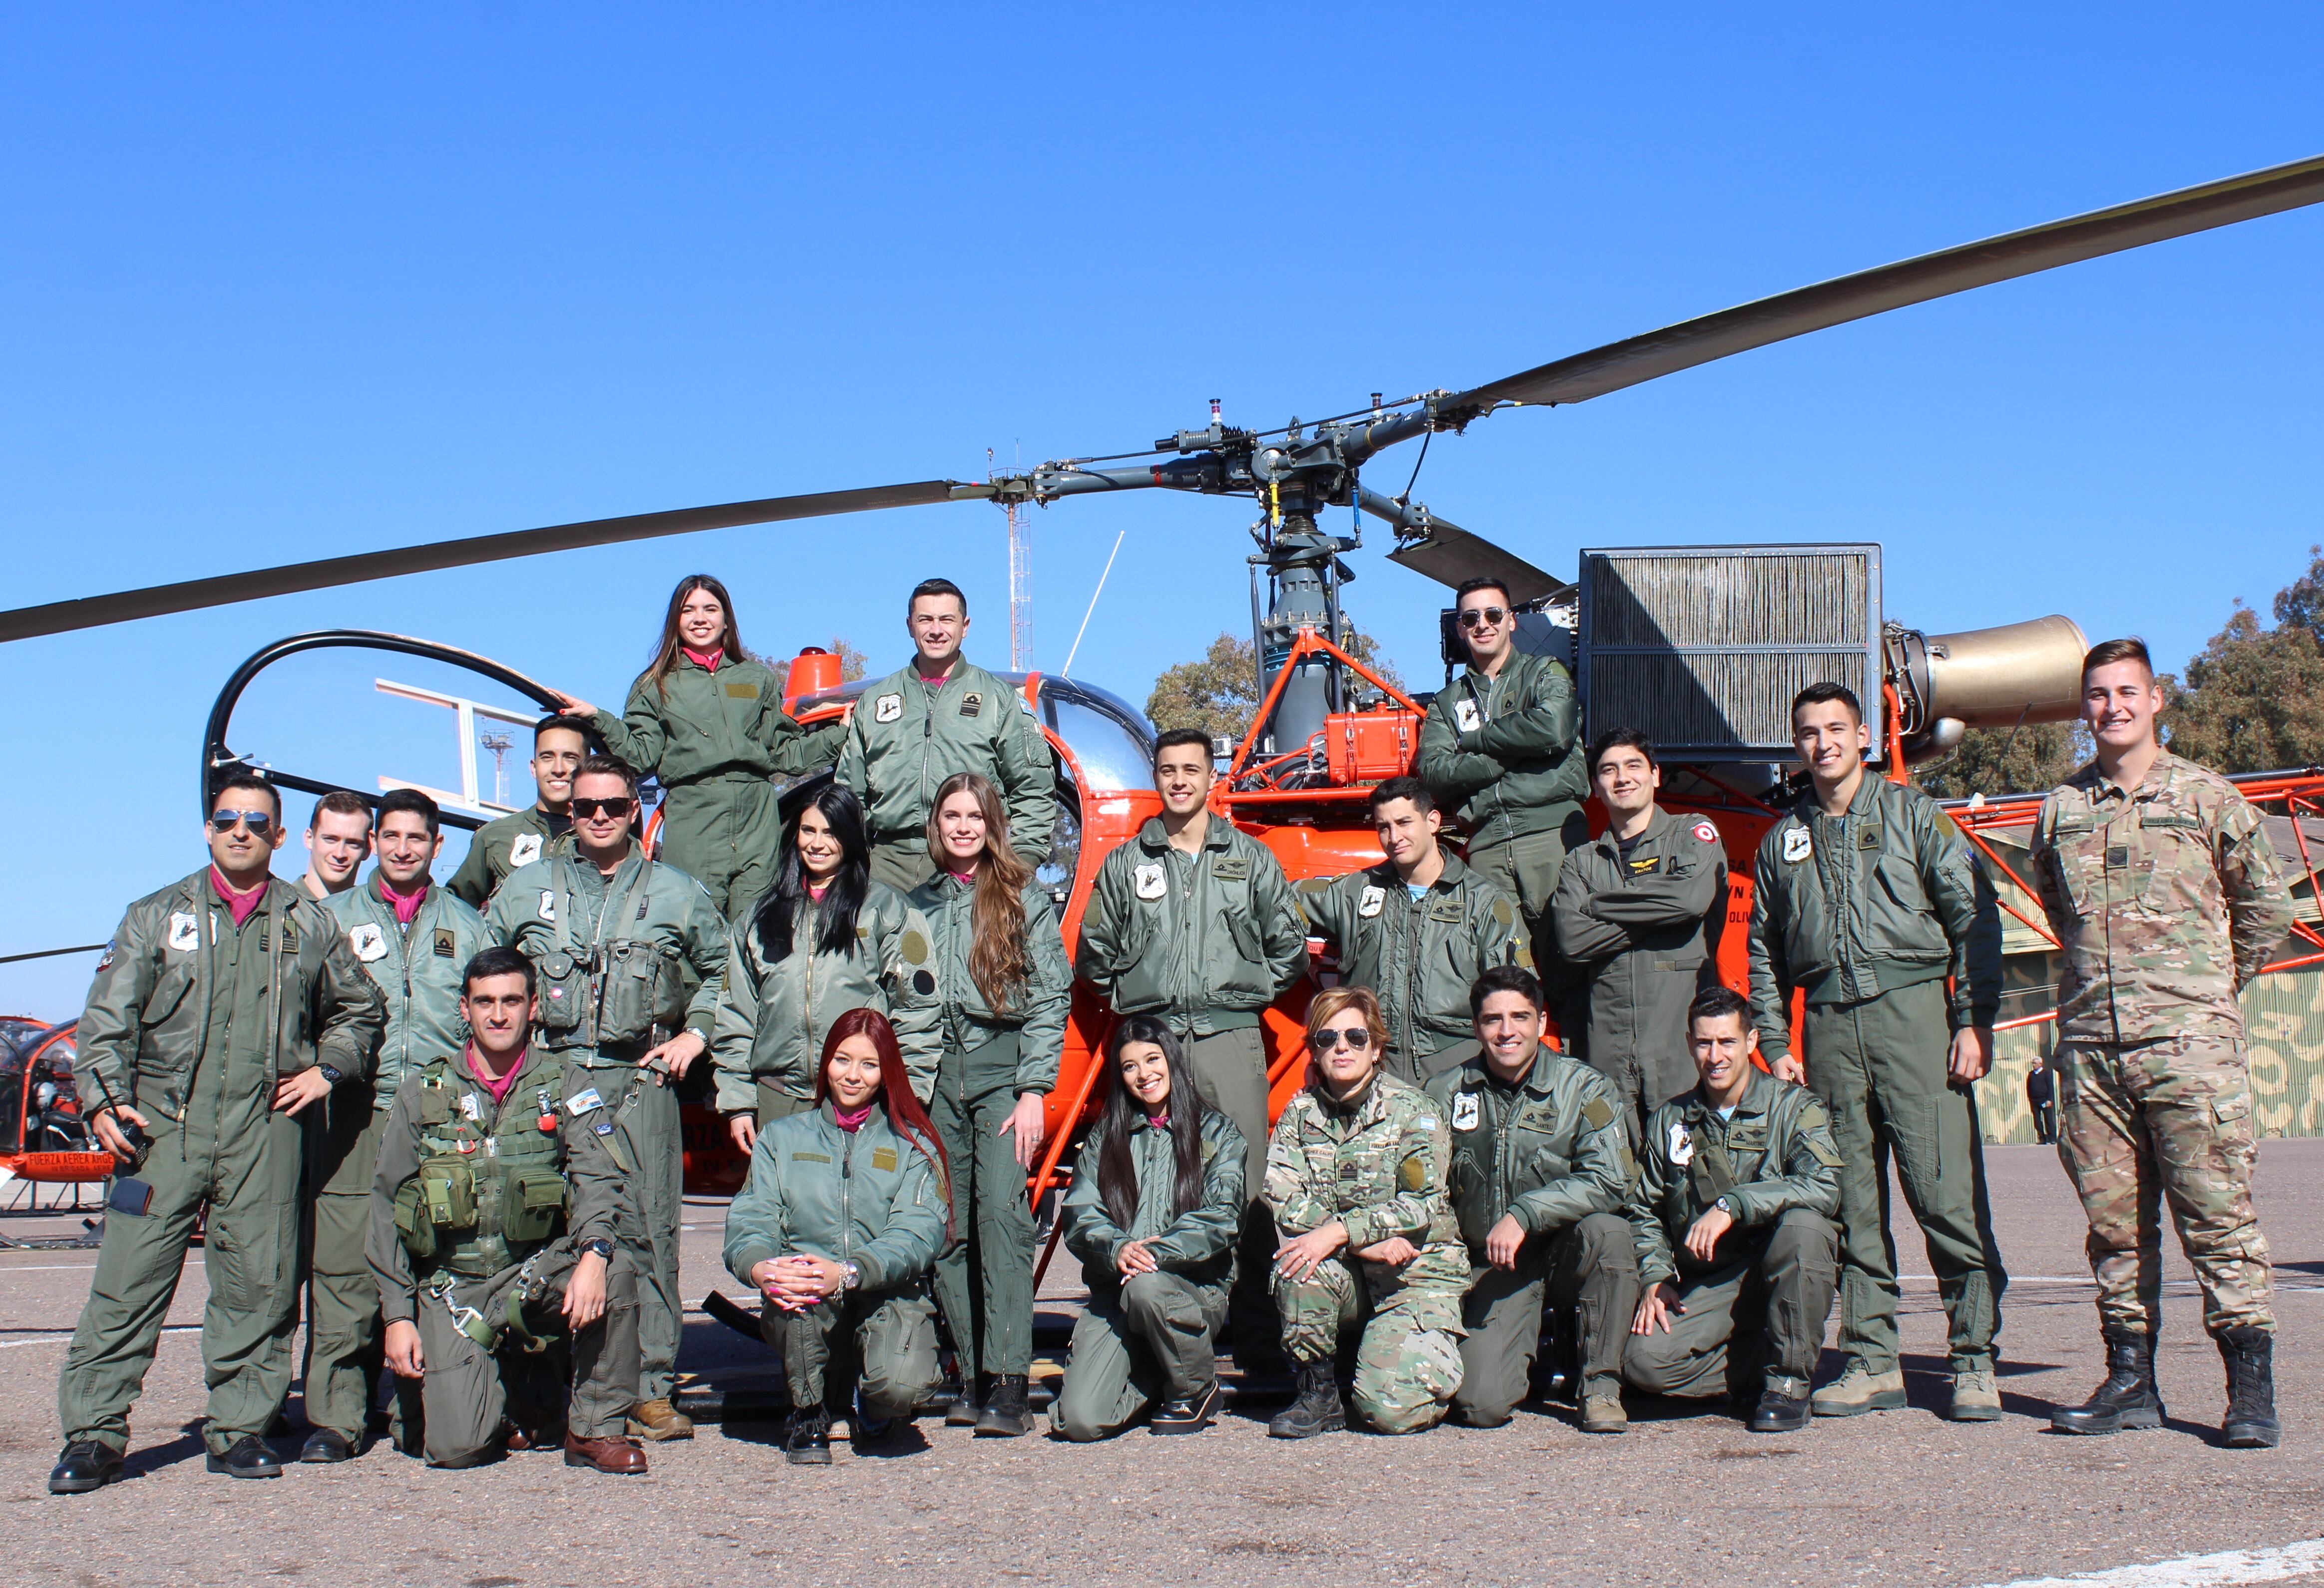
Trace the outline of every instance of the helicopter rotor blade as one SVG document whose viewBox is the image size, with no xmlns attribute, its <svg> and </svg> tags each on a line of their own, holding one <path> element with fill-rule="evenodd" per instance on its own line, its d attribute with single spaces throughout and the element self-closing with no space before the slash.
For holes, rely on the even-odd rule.
<svg viewBox="0 0 2324 1588">
<path fill-rule="evenodd" d="M 442 541 L 0 611 L 0 643 L 272 596 L 542 554 L 722 528 L 954 500 L 989 499 L 994 492 L 990 484 L 938 480 L 678 509 Z"/>
<path fill-rule="evenodd" d="M 2318 156 L 2053 222 L 1778 294 L 1562 359 L 1459 394 L 1440 406 L 1445 412 L 1474 414 L 1501 403 L 1547 405 L 1575 402 L 1835 325 L 2074 262 L 2324 201 L 2324 156 Z"/>
<path fill-rule="evenodd" d="M 1452 589 L 1473 577 L 1490 576 L 1501 581 L 1513 605 L 1522 607 L 1569 588 L 1566 583 L 1489 540 L 1427 513 L 1425 509 L 1360 486 L 1358 502 L 1360 509 L 1394 526 L 1398 546 L 1387 554 L 1389 559 Z"/>
</svg>

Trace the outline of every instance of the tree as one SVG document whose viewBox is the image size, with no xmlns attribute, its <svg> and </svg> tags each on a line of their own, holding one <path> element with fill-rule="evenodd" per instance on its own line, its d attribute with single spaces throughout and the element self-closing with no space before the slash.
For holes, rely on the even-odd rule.
<svg viewBox="0 0 2324 1588">
<path fill-rule="evenodd" d="M 837 655 L 841 660 L 841 682 L 854 682 L 866 675 L 866 655 L 835 635 L 816 647 Z M 804 647 L 768 653 L 750 652 L 752 658 L 769 667 L 779 679 L 787 677 L 788 665 Z"/>
<path fill-rule="evenodd" d="M 2089 757 L 2087 735 L 2079 724 L 2041 723 L 2015 729 L 1969 730 L 1952 757 L 1916 775 L 1915 782 L 1940 799 L 1964 798 L 1979 792 L 1990 798 L 2003 794 L 2038 792 L 2054 787 Z"/>
<path fill-rule="evenodd" d="M 2257 614 L 2239 601 L 2227 625 L 2188 665 L 2183 684 L 2163 678 L 2168 702 L 2163 719 L 2172 751 L 2223 772 L 2235 773 L 2304 766 L 2324 762 L 2324 644 L 2315 625 L 2324 614 L 2324 552 L 2311 546 L 2310 565 L 2301 577 L 2276 595 L 2272 605 L 2278 624 L 2272 629 L 2263 628 Z"/>
<path fill-rule="evenodd" d="M 1174 665 L 1157 678 L 1147 703 L 1147 716 L 1160 730 L 1189 727 L 1239 741 L 1247 732 L 1260 701 L 1252 642 L 1222 632 L 1200 659 Z M 1377 640 L 1350 627 L 1342 640 L 1345 649 L 1399 689 L 1405 687 L 1393 664 L 1380 655 Z M 1354 682 L 1360 696 L 1372 694 L 1371 687 L 1359 679 Z"/>
</svg>

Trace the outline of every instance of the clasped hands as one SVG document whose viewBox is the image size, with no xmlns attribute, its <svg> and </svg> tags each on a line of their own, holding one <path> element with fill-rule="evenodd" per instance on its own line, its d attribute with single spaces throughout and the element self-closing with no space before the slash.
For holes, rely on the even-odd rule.
<svg viewBox="0 0 2324 1588">
<path fill-rule="evenodd" d="M 785 1313 L 804 1311 L 838 1294 L 844 1286 L 845 1271 L 841 1263 L 808 1253 L 796 1253 L 761 1262 L 752 1268 L 751 1277 L 769 1303 Z"/>
</svg>

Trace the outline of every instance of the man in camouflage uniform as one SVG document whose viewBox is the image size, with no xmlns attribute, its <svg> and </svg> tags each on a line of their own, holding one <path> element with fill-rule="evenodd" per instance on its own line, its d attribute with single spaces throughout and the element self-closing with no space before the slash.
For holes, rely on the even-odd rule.
<svg viewBox="0 0 2324 1588">
<path fill-rule="evenodd" d="M 1801 692 L 1792 710 L 1794 745 L 1811 785 L 1766 835 L 1756 856 L 1756 892 L 1749 926 L 1750 983 L 1758 1044 L 1778 1079 L 1806 1083 L 1825 1103 L 1840 1157 L 1842 1373 L 1813 1394 L 1815 1416 L 1849 1416 L 1907 1405 L 1896 1322 L 1898 1289 L 1886 1166 L 1893 1152 L 1905 1199 L 1920 1226 L 1948 1321 L 1952 1420 L 1993 1421 L 2002 1415 L 1994 1360 L 2006 1277 L 1993 1234 L 1973 1087 L 1989 1069 L 2002 967 L 1997 903 L 1956 825 L 1924 792 L 1873 775 L 1863 760 L 1870 738 L 1859 702 L 1843 685 L 1821 683 Z M 1792 1053 L 1792 994 L 1803 994 L 1803 1060 Z"/>
<path fill-rule="evenodd" d="M 551 714 L 534 725 L 535 750 L 529 763 L 539 791 L 533 806 L 491 822 L 473 834 L 464 860 L 446 886 L 449 892 L 480 912 L 510 872 L 540 859 L 552 847 L 567 839 L 572 824 L 569 805 L 574 776 L 588 753 L 590 726 L 586 719 Z"/>
<path fill-rule="evenodd" d="M 1745 1399 L 1761 1391 L 1749 1427 L 1756 1432 L 1792 1432 L 1808 1426 L 1808 1391 L 1837 1282 L 1840 1160 L 1822 1103 L 1805 1089 L 1762 1073 L 1750 1061 L 1756 1044 L 1745 1000 L 1724 987 L 1712 987 L 1693 1000 L 1688 1023 L 1701 1084 L 1655 1111 L 1647 1126 L 1641 1171 L 1630 1205 L 1642 1286 L 1622 1370 L 1631 1386 L 1663 1396 Z"/>
<path fill-rule="evenodd" d="M 1386 862 L 1334 878 L 1313 878 L 1300 884 L 1296 897 L 1309 931 L 1325 941 L 1336 955 L 1341 983 L 1372 988 L 1379 1000 L 1388 1029 L 1387 1069 L 1406 1085 L 1417 1085 L 1447 1063 L 1453 1050 L 1474 1051 L 1468 989 L 1492 965 L 1532 966 L 1515 904 L 1480 871 L 1466 866 L 1438 841 L 1443 821 L 1426 787 L 1416 778 L 1397 777 L 1372 789 L 1370 808 Z"/>
<path fill-rule="evenodd" d="M 927 849 L 927 824 L 936 790 L 953 774 L 975 771 L 993 782 L 1004 799 L 1010 843 L 1036 868 L 1047 860 L 1056 807 L 1054 757 L 1040 727 L 1027 711 L 1020 693 L 1003 679 L 967 662 L 961 650 L 970 623 L 964 596 L 951 581 L 931 578 L 915 588 L 908 602 L 908 625 L 917 654 L 905 668 L 868 685 L 857 699 L 835 769 L 836 779 L 854 791 L 863 806 L 872 877 L 905 893 L 932 877 L 936 868 Z"/>
<path fill-rule="evenodd" d="M 2272 1383 L 2273 1310 L 2269 1248 L 2258 1227 L 2250 1186 L 2255 1151 L 2245 1027 L 2236 996 L 2291 928 L 2292 905 L 2260 816 L 2227 780 L 2162 749 L 2153 720 L 2163 701 L 2143 641 L 2120 638 L 2091 648 L 2083 665 L 2083 704 L 2097 757 L 2044 801 L 2031 844 L 2033 878 L 2061 954 L 2057 994 L 2060 1156 L 2084 1206 L 2110 1375 L 2085 1405 L 2055 1412 L 2053 1427 L 2080 1435 L 2160 1426 L 2164 1411 L 2153 1374 L 2163 1287 L 2159 1204 L 2165 1199 L 2205 1298 L 2205 1326 L 2227 1359 L 2229 1400 L 2223 1433 L 2229 1446 L 2272 1446 L 2280 1440 Z"/>
<path fill-rule="evenodd" d="M 1471 989 L 1471 1005 L 1480 1055 L 1432 1078 L 1425 1089 L 1450 1123 L 1452 1147 L 1449 1190 L 1472 1270 L 1464 1308 L 1463 1377 L 1453 1407 L 1472 1427 L 1499 1427 L 1528 1392 L 1546 1305 L 1561 1317 L 1561 1333 L 1572 1338 L 1571 1317 L 1580 1318 L 1582 1427 L 1589 1433 L 1616 1433 L 1627 1427 L 1618 1393 L 1624 1338 L 1637 1300 L 1637 1264 L 1626 1210 L 1635 1163 L 1628 1147 L 1628 1112 L 1609 1082 L 1593 1068 L 1543 1047 L 1544 1000 L 1539 982 L 1522 968 L 1489 968 Z"/>
<path fill-rule="evenodd" d="M 1345 1427 L 1334 1358 L 1343 1329 L 1363 1326 L 1351 1392 L 1356 1409 L 1379 1432 L 1416 1432 L 1439 1422 L 1462 1380 L 1462 1308 L 1470 1263 L 1445 1189 L 1451 1142 L 1443 1115 L 1429 1097 L 1384 1073 L 1380 1066 L 1382 1023 L 1376 998 L 1364 987 L 1335 987 L 1319 995 L 1310 1010 L 1310 1084 L 1286 1105 L 1269 1143 L 1265 1195 L 1286 1237 L 1272 1274 L 1286 1346 L 1297 1372 L 1298 1399 L 1268 1426 L 1272 1437 L 1305 1437 Z"/>
</svg>

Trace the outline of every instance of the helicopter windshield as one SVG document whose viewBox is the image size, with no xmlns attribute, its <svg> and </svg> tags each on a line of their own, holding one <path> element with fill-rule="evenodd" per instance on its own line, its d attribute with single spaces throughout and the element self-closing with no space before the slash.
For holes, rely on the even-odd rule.
<svg viewBox="0 0 2324 1588">
<path fill-rule="evenodd" d="M 1041 699 L 1051 725 L 1073 752 L 1087 786 L 1093 791 L 1113 792 L 1150 787 L 1153 778 L 1151 752 L 1116 716 L 1057 687 L 1044 687 Z"/>
</svg>

